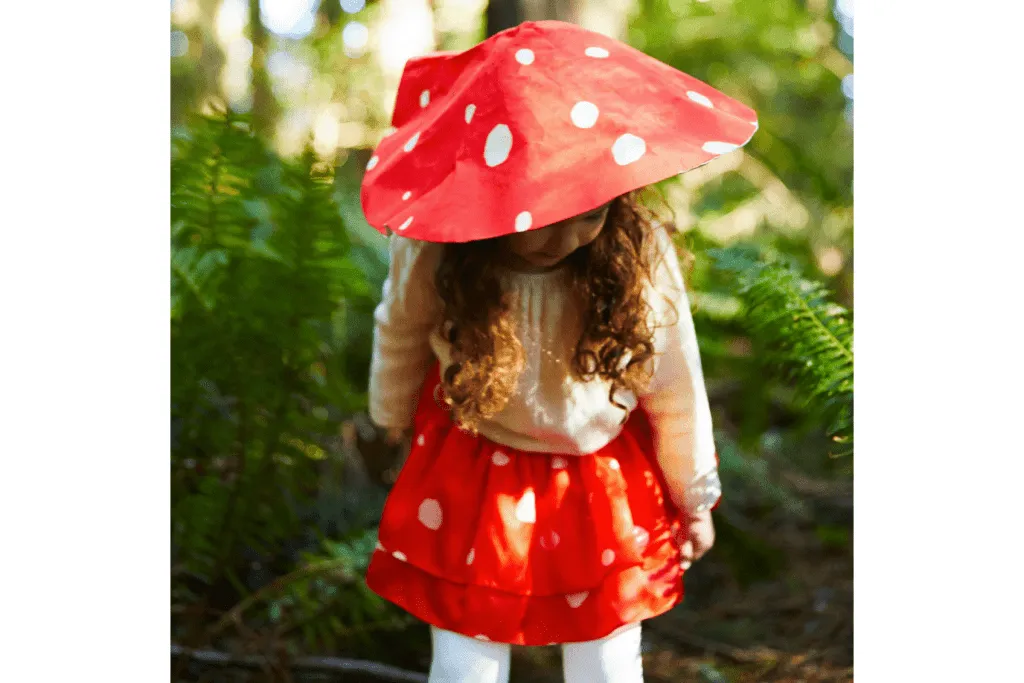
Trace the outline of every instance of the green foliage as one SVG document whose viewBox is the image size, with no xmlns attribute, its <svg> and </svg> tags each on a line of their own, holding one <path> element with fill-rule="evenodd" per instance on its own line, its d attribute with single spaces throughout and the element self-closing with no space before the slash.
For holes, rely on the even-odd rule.
<svg viewBox="0 0 1024 683">
<path fill-rule="evenodd" d="M 704 81 L 751 106 L 758 114 L 760 128 L 744 149 L 662 186 L 686 232 L 686 247 L 697 256 L 688 280 L 705 374 L 718 428 L 734 440 L 741 457 L 756 463 L 770 450 L 801 470 L 831 476 L 842 463 L 822 457 L 830 445 L 826 438 L 835 416 L 807 397 L 785 374 L 764 372 L 765 353 L 777 341 L 748 326 L 745 298 L 733 273 L 716 267 L 710 252 L 743 241 L 789 262 L 806 278 L 830 290 L 836 303 L 852 309 L 852 127 L 846 117 L 848 103 L 842 91 L 842 78 L 852 72 L 852 61 L 837 48 L 841 28 L 832 12 L 834 3 L 823 0 L 709 0 L 700 3 L 683 0 L 637 0 L 626 38 L 631 45 Z"/>
<path fill-rule="evenodd" d="M 803 278 L 792 265 L 781 262 L 762 262 L 756 249 L 735 246 L 711 252 L 717 267 L 733 276 L 745 309 L 744 321 L 759 346 L 757 356 L 764 366 L 778 369 L 794 384 L 806 405 L 814 412 L 827 420 L 829 433 L 835 442 L 848 445 L 844 453 L 852 452 L 853 372 L 852 325 L 848 310 L 829 300 L 829 292 L 819 283 Z"/>
<path fill-rule="evenodd" d="M 370 643 L 375 631 L 406 628 L 411 620 L 398 614 L 391 606 L 367 588 L 363 578 L 377 540 L 376 528 L 357 532 L 347 541 L 323 541 L 320 552 L 302 552 L 300 566 L 249 595 L 221 617 L 212 629 L 215 635 L 236 621 L 244 621 L 249 627 L 269 631 L 278 639 L 300 638 L 308 650 L 335 651 L 341 638 L 358 645 Z"/>
<path fill-rule="evenodd" d="M 176 130 L 172 142 L 171 234 L 172 434 L 172 557 L 175 567 L 174 598 L 189 599 L 228 586 L 226 601 L 237 599 L 262 582 L 251 566 L 284 573 L 295 565 L 298 549 L 316 542 L 310 533 L 327 524 L 316 498 L 332 462 L 339 459 L 337 431 L 342 416 L 365 406 L 364 384 L 347 364 L 353 342 L 346 324 L 354 308 L 364 318 L 376 295 L 350 255 L 350 240 L 334 192 L 331 170 L 308 153 L 296 161 L 282 161 L 253 136 L 245 119 L 232 115 L 197 120 L 192 126 Z"/>
<path fill-rule="evenodd" d="M 850 542 L 850 530 L 846 527 L 830 525 L 817 525 L 815 528 L 815 534 L 824 546 L 833 549 L 842 549 L 848 546 Z"/>
<path fill-rule="evenodd" d="M 830 10 L 831 3 L 800 0 L 710 0 L 701 3 L 684 0 L 639 0 L 638 10 L 630 26 L 629 42 L 651 55 L 681 69 L 752 106 L 762 126 L 746 149 L 765 163 L 784 181 L 786 187 L 818 206 L 852 202 L 852 131 L 844 116 L 846 102 L 840 87 L 841 78 L 852 70 L 852 64 L 835 47 L 838 25 Z"/>
</svg>

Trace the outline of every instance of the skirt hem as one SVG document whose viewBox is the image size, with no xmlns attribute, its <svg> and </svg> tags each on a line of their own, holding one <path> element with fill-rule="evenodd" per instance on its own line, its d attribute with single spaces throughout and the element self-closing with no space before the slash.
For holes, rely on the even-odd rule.
<svg viewBox="0 0 1024 683">
<path fill-rule="evenodd" d="M 682 572 L 677 562 L 660 564 L 651 570 L 634 567 L 610 576 L 600 585 L 590 590 L 566 595 L 541 596 L 521 595 L 483 586 L 462 584 L 438 577 L 411 564 L 393 557 L 385 551 L 377 550 L 366 577 L 367 585 L 372 591 L 427 624 L 481 640 L 525 646 L 543 646 L 596 640 L 606 637 L 625 626 L 661 615 L 679 604 L 683 598 Z M 625 586 L 636 586 L 632 594 L 622 594 Z"/>
</svg>

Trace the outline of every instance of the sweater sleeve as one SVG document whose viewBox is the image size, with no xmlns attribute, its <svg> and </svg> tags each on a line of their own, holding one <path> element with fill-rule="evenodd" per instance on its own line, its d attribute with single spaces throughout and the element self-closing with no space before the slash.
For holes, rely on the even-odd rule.
<svg viewBox="0 0 1024 683">
<path fill-rule="evenodd" d="M 714 507 L 721 495 L 709 402 L 706 392 L 697 340 L 684 281 L 675 247 L 667 231 L 659 227 L 656 232 L 653 278 L 655 300 L 651 304 L 658 319 L 656 333 L 656 346 L 660 346 L 651 383 L 646 392 L 639 397 L 640 405 L 649 416 L 652 427 L 657 461 L 664 475 L 674 502 L 682 509 L 692 512 L 703 512 Z"/>
<path fill-rule="evenodd" d="M 434 278 L 443 246 L 391 235 L 389 247 L 391 261 L 380 304 L 375 309 L 375 323 L 369 383 L 369 412 L 371 420 L 381 427 L 403 429 L 412 425 L 417 400 L 424 380 L 434 360 L 429 336 L 440 320 L 443 309 L 434 284 Z"/>
</svg>

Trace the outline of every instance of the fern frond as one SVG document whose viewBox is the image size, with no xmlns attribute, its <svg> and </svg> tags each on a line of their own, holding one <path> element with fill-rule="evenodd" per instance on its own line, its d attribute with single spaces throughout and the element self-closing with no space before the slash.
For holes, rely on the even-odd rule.
<svg viewBox="0 0 1024 683">
<path fill-rule="evenodd" d="M 773 368 L 791 383 L 807 404 L 827 421 L 827 430 L 833 441 L 844 446 L 836 455 L 852 454 L 853 394 L 853 373 L 852 324 L 848 310 L 830 300 L 830 292 L 820 283 L 806 279 L 789 263 L 762 261 L 756 248 L 741 246 L 710 250 L 716 269 L 729 274 L 744 305 L 743 322 L 762 351 L 763 364 Z"/>
<path fill-rule="evenodd" d="M 242 575 L 255 557 L 269 563 L 290 542 L 307 534 L 325 449 L 337 431 L 337 422 L 329 417 L 363 401 L 361 387 L 343 372 L 345 360 L 355 353 L 368 357 L 364 338 L 354 350 L 347 332 L 334 325 L 340 311 L 373 296 L 365 276 L 349 257 L 350 242 L 332 184 L 331 170 L 309 154 L 298 160 L 281 159 L 253 134 L 245 119 L 231 114 L 197 119 L 187 127 L 177 129 L 172 140 L 171 197 L 171 255 L 172 417 L 177 434 L 172 451 L 174 524 L 171 543 L 184 572 L 210 586 L 228 580 L 240 594 L 259 584 L 257 575 Z M 312 447 L 307 452 L 291 452 L 285 440 L 295 434 Z"/>
<path fill-rule="evenodd" d="M 325 553 L 304 553 L 304 566 L 278 578 L 247 596 L 222 616 L 211 629 L 212 634 L 219 633 L 231 624 L 243 620 L 251 624 L 260 621 L 259 614 L 264 614 L 280 633 L 300 631 L 312 641 L 318 641 L 328 647 L 338 637 L 357 637 L 370 631 L 405 625 L 403 621 L 395 622 L 396 611 L 386 608 L 383 600 L 367 589 L 363 578 L 377 540 L 377 529 L 365 529 L 342 542 L 324 541 L 323 546 Z"/>
</svg>

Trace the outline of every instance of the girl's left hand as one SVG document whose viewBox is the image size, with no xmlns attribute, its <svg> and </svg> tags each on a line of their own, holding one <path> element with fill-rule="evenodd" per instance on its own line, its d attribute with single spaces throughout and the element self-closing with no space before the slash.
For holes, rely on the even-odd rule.
<svg viewBox="0 0 1024 683">
<path fill-rule="evenodd" d="M 684 527 L 685 540 L 680 548 L 681 562 L 681 567 L 684 571 L 690 568 L 693 562 L 701 558 L 714 545 L 715 533 L 710 510 L 699 513 L 694 513 Z"/>
</svg>

